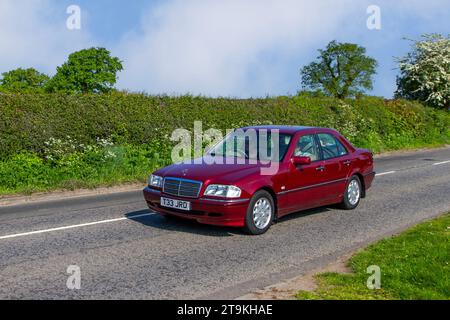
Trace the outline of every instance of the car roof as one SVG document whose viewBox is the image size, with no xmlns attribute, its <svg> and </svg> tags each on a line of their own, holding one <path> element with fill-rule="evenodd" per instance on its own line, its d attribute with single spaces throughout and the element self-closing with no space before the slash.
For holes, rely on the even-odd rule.
<svg viewBox="0 0 450 320">
<path fill-rule="evenodd" d="M 312 129 L 316 129 L 331 130 L 327 128 L 314 127 L 310 126 L 299 126 L 279 125 L 261 125 L 259 126 L 249 126 L 241 128 L 244 131 L 249 129 L 262 130 L 279 130 L 280 133 L 290 134 L 294 134 L 300 131 L 302 131 Z"/>
</svg>

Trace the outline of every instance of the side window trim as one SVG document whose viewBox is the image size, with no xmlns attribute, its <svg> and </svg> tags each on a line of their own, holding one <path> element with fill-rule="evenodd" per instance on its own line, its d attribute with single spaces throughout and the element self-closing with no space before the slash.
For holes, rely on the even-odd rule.
<svg viewBox="0 0 450 320">
<path fill-rule="evenodd" d="M 324 156 L 322 148 L 318 134 L 320 133 L 315 133 L 314 135 L 317 147 L 318 147 L 319 155 L 319 160 L 317 161 L 323 161 L 327 159 L 324 159 Z"/>
</svg>

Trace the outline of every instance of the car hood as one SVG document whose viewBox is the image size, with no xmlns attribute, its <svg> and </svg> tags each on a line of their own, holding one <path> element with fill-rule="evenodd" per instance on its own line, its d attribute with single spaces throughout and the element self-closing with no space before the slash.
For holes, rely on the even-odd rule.
<svg viewBox="0 0 450 320">
<path fill-rule="evenodd" d="M 191 164 L 186 163 L 174 164 L 156 171 L 154 174 L 166 177 L 173 177 L 201 181 L 204 183 L 223 183 L 232 184 L 247 176 L 255 173 L 259 173 L 261 165 L 259 164 L 226 164 L 225 159 L 224 164 L 209 164 L 205 163 L 205 157 L 198 159 Z M 237 161 L 233 158 L 229 158 L 230 161 Z M 196 163 L 200 159 L 201 159 L 203 163 Z"/>
</svg>

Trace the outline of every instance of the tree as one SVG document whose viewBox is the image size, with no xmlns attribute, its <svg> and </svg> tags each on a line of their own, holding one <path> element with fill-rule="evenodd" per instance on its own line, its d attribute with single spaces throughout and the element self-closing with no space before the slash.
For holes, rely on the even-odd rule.
<svg viewBox="0 0 450 320">
<path fill-rule="evenodd" d="M 33 68 L 23 69 L 19 68 L 10 71 L 2 73 L 2 79 L 0 79 L 0 91 L 6 92 L 17 93 L 30 93 L 43 92 L 45 85 L 50 78 L 46 75 L 37 71 Z"/>
<path fill-rule="evenodd" d="M 423 35 L 421 41 L 414 41 L 411 52 L 404 57 L 397 60 L 399 64 L 400 74 L 397 78 L 397 86 L 396 97 L 422 101 L 434 107 L 441 108 L 450 108 L 450 39 L 448 35 L 446 38 L 439 34 Z"/>
<path fill-rule="evenodd" d="M 49 82 L 47 88 L 48 92 L 84 93 L 102 93 L 109 92 L 113 87 L 117 80 L 117 72 L 124 70 L 121 61 L 116 57 L 111 57 L 110 52 L 104 48 L 89 48 L 70 54 L 67 62 L 57 68 L 57 73 Z"/>
<path fill-rule="evenodd" d="M 327 95 L 342 99 L 359 94 L 364 92 L 364 89 L 371 90 L 373 86 L 372 83 L 372 77 L 376 72 L 377 63 L 376 60 L 365 55 L 366 49 L 355 44 L 332 41 L 327 46 L 325 50 L 319 50 L 320 55 L 317 57 L 317 61 L 303 67 L 301 71 L 303 88 L 322 91 Z"/>
</svg>

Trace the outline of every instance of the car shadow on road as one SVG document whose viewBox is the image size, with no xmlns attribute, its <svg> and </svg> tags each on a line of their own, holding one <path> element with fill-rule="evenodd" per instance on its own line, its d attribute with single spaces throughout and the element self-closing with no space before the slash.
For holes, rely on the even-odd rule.
<svg viewBox="0 0 450 320">
<path fill-rule="evenodd" d="M 241 228 L 224 227 L 201 224 L 194 220 L 190 220 L 174 217 L 163 216 L 155 213 L 148 209 L 135 211 L 124 214 L 126 218 L 150 227 L 161 229 L 169 231 L 182 232 L 207 236 L 222 237 L 226 237 L 240 235 L 246 235 L 245 231 Z M 333 206 L 327 206 L 298 212 L 290 214 L 281 218 L 276 221 L 277 224 L 283 224 L 295 219 L 302 219 L 300 218 L 327 212 L 332 210 Z"/>
<path fill-rule="evenodd" d="M 194 220 L 190 220 L 174 217 L 168 217 L 157 214 L 147 208 L 146 210 L 142 210 L 126 213 L 125 216 L 129 219 L 150 227 L 167 230 L 168 231 L 182 232 L 203 235 L 207 236 L 224 237 L 236 235 L 243 235 L 246 233 L 239 228 L 224 227 L 201 224 Z"/>
<path fill-rule="evenodd" d="M 337 206 L 331 205 L 328 206 L 320 207 L 292 213 L 277 220 L 277 223 L 286 223 L 290 221 L 291 220 L 295 220 L 300 219 L 303 217 L 311 216 L 316 215 L 327 212 L 338 209 L 337 208 Z"/>
</svg>

